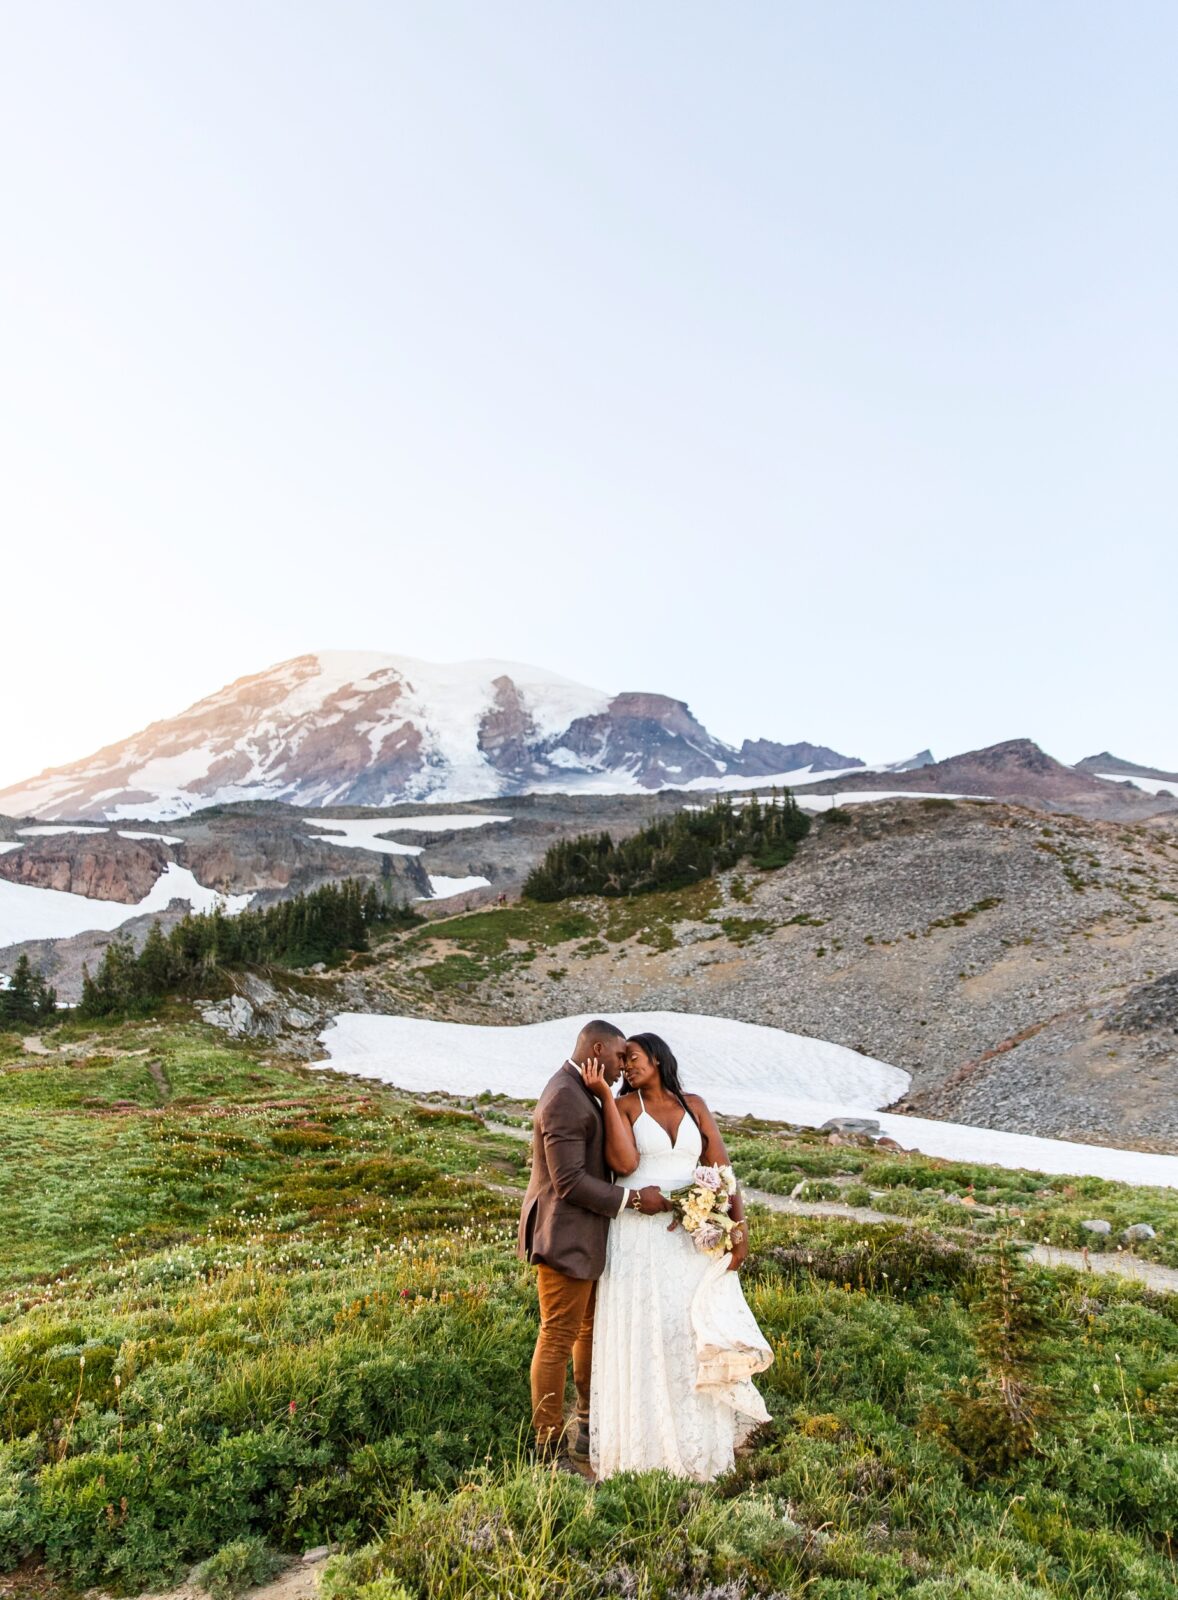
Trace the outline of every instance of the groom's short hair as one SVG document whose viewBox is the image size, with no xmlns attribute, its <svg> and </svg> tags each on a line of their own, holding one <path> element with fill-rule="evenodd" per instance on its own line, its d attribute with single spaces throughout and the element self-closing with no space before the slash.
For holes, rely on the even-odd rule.
<svg viewBox="0 0 1178 1600">
<path fill-rule="evenodd" d="M 595 1019 L 585 1024 L 579 1036 L 587 1040 L 596 1039 L 607 1039 L 626 1038 L 624 1031 L 615 1025 L 603 1019 Z"/>
</svg>

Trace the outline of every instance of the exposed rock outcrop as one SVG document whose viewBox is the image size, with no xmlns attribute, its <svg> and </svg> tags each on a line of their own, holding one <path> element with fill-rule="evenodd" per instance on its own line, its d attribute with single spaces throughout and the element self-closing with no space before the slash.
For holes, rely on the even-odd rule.
<svg viewBox="0 0 1178 1600">
<path fill-rule="evenodd" d="M 135 904 L 145 898 L 166 866 L 170 854 L 160 842 L 129 840 L 114 834 L 66 834 L 27 838 L 18 850 L 0 853 L 0 876 L 11 882 L 86 896 L 92 899 Z"/>
<path fill-rule="evenodd" d="M 746 739 L 740 748 L 740 769 L 742 773 L 770 775 L 792 772 L 808 767 L 814 772 L 839 770 L 862 767 L 864 763 L 858 758 L 844 756 L 828 747 L 804 742 L 784 744 L 765 739 L 750 740 Z"/>
</svg>

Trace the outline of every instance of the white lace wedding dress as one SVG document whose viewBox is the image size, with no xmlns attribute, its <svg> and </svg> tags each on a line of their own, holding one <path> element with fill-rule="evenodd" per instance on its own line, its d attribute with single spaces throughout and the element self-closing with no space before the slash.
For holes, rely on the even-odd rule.
<svg viewBox="0 0 1178 1600">
<path fill-rule="evenodd" d="M 693 1480 L 708 1481 L 733 1466 L 735 1445 L 769 1414 L 750 1377 L 770 1364 L 773 1357 L 744 1298 L 737 1273 L 727 1271 L 728 1256 L 715 1259 L 697 1250 L 681 1228 L 668 1232 L 669 1215 L 645 1215 L 626 1208 L 610 1225 L 605 1269 L 598 1285 L 594 1330 L 590 1432 L 591 1462 L 599 1479 L 620 1471 L 660 1468 Z M 668 1192 L 690 1185 L 702 1151 L 701 1133 L 693 1119 L 685 1114 L 674 1139 L 643 1109 L 633 1125 L 641 1163 L 623 1182 L 632 1190 L 653 1184 Z"/>
</svg>

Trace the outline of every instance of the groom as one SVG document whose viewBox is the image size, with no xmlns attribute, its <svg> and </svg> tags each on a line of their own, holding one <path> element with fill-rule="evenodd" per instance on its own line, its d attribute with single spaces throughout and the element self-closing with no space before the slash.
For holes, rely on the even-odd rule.
<svg viewBox="0 0 1178 1600">
<path fill-rule="evenodd" d="M 572 1053 L 542 1091 L 533 1118 L 532 1171 L 519 1222 L 518 1254 L 536 1266 L 541 1323 L 531 1367 L 532 1424 L 538 1458 L 560 1460 L 564 1393 L 570 1354 L 577 1396 L 577 1429 L 570 1453 L 577 1460 L 588 1461 L 591 1364 L 596 1283 L 604 1268 L 609 1222 L 630 1199 L 630 1191 L 611 1182 L 605 1165 L 603 1114 L 596 1099 L 585 1086 L 581 1068 L 593 1060 L 600 1063 L 605 1081 L 612 1086 L 622 1073 L 626 1036 L 611 1023 L 597 1019 L 582 1028 Z M 631 1204 L 649 1215 L 666 1209 L 666 1202 L 656 1185 L 639 1190 Z"/>
</svg>

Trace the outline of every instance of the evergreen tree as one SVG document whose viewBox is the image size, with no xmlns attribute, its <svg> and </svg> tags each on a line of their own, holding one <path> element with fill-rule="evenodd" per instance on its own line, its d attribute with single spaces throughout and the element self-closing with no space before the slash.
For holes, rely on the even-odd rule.
<svg viewBox="0 0 1178 1600">
<path fill-rule="evenodd" d="M 683 810 L 669 818 L 658 819 L 617 844 L 608 832 L 562 840 L 553 845 L 525 882 L 524 895 L 537 901 L 556 901 L 575 895 L 625 896 L 684 887 L 747 859 L 764 870 L 786 865 L 809 828 L 809 821 L 788 792 L 762 803 L 754 795 L 744 806 L 736 806 L 726 796 L 702 811 Z"/>
<path fill-rule="evenodd" d="M 199 993 L 215 987 L 221 969 L 268 964 L 302 966 L 335 961 L 348 952 L 367 950 L 371 931 L 383 927 L 408 927 L 420 920 L 412 910 L 378 893 L 376 886 L 350 881 L 327 885 L 276 904 L 230 917 L 219 905 L 207 913 L 186 915 L 166 936 L 155 922 L 137 956 L 129 938 L 115 938 L 106 948 L 96 974 L 83 969 L 83 992 L 77 1014 L 83 1018 L 130 1014 L 150 1007 L 170 993 Z"/>
<path fill-rule="evenodd" d="M 166 992 L 171 978 L 172 962 L 170 950 L 159 923 L 154 921 L 137 961 L 141 985 L 145 994 L 155 996 Z"/>
<path fill-rule="evenodd" d="M 27 954 L 22 953 L 15 964 L 8 987 L 0 991 L 0 1026 L 40 1023 L 53 1020 L 56 1012 L 56 991 L 48 985 L 41 974 L 34 972 Z"/>
</svg>

